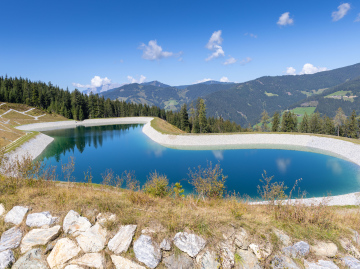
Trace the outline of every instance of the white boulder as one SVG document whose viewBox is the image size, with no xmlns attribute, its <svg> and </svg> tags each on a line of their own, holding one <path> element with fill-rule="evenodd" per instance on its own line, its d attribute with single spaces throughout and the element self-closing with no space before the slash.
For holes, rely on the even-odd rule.
<svg viewBox="0 0 360 269">
<path fill-rule="evenodd" d="M 165 238 L 160 244 L 160 247 L 162 250 L 169 251 L 171 250 L 171 242 L 170 240 Z"/>
<path fill-rule="evenodd" d="M 161 251 L 159 247 L 156 243 L 152 241 L 151 237 L 146 235 L 141 235 L 134 243 L 133 247 L 136 258 L 141 262 L 153 269 L 154 268 L 160 263 L 162 255 L 161 256 Z"/>
<path fill-rule="evenodd" d="M 23 233 L 22 232 L 19 228 L 15 227 L 12 228 L 4 232 L 1 237 L 0 242 L 0 252 L 5 251 L 3 250 L 13 249 L 17 248 L 20 244 L 22 237 Z"/>
<path fill-rule="evenodd" d="M 92 268 L 101 269 L 105 268 L 105 259 L 103 255 L 99 253 L 88 253 L 86 254 L 85 254 L 81 257 L 77 259 L 72 260 L 71 263 L 72 264 L 80 266 L 83 266 Z"/>
<path fill-rule="evenodd" d="M 311 251 L 317 256 L 322 256 L 331 258 L 336 256 L 338 250 L 337 246 L 333 243 L 317 242 L 315 245 L 311 246 Z"/>
<path fill-rule="evenodd" d="M 180 232 L 175 235 L 174 240 L 173 240 L 175 245 L 181 250 L 187 253 L 189 256 L 194 257 L 205 247 L 206 241 L 202 238 L 194 234 L 189 234 L 185 232 Z"/>
<path fill-rule="evenodd" d="M 0 204 L 0 216 L 2 216 L 5 212 L 5 208 L 3 204 Z"/>
<path fill-rule="evenodd" d="M 27 252 L 26 254 L 19 258 L 13 266 L 12 269 L 48 269 L 47 263 L 42 253 L 41 249 L 37 248 L 38 249 L 33 249 Z"/>
<path fill-rule="evenodd" d="M 91 224 L 86 217 L 82 217 L 76 212 L 72 210 L 70 210 L 66 216 L 63 223 L 63 227 L 64 233 L 69 234 L 76 236 L 80 234 L 81 232 L 85 232 L 87 230 L 91 227 Z"/>
<path fill-rule="evenodd" d="M 145 267 L 138 264 L 132 261 L 127 259 L 120 256 L 112 255 L 111 257 L 112 261 L 114 264 L 116 269 L 146 269 Z"/>
<path fill-rule="evenodd" d="M 116 254 L 119 254 L 127 251 L 131 243 L 137 227 L 137 225 L 124 225 L 126 226 L 121 226 L 119 232 L 110 240 L 108 244 L 108 248 Z"/>
<path fill-rule="evenodd" d="M 306 259 L 304 262 L 305 269 L 339 269 L 339 268 L 335 263 L 331 261 L 319 260 L 319 261 L 315 263 L 316 262 L 308 262 Z"/>
<path fill-rule="evenodd" d="M 116 216 L 115 214 L 107 213 L 99 213 L 96 217 L 96 222 L 102 225 L 106 224 L 106 222 L 112 221 L 116 221 Z"/>
<path fill-rule="evenodd" d="M 17 225 L 18 225 L 22 222 L 24 217 L 28 211 L 29 210 L 28 207 L 19 206 L 15 206 L 6 214 L 5 218 L 5 222 L 10 223 Z"/>
<path fill-rule="evenodd" d="M 51 228 L 43 229 L 36 229 L 30 230 L 30 232 L 25 235 L 21 243 L 20 247 L 21 253 L 24 253 L 28 251 L 33 247 L 37 245 L 45 245 L 56 238 L 59 234 L 61 226 L 58 225 Z"/>
<path fill-rule="evenodd" d="M 76 240 L 81 248 L 85 253 L 94 252 L 98 252 L 105 248 L 106 238 L 107 233 L 106 229 L 101 227 L 101 225 L 97 223 L 85 232 L 81 233 L 77 238 L 76 236 Z"/>
<path fill-rule="evenodd" d="M 71 259 L 78 255 L 78 254 L 81 250 L 73 241 L 67 238 L 63 238 L 59 240 L 58 240 L 55 246 L 48 257 L 47 256 L 47 261 L 51 269 L 56 268 L 56 269 L 65 267 L 65 263 Z"/>
<path fill-rule="evenodd" d="M 9 250 L 5 250 L 5 251 L 0 252 L 0 267 L 1 269 L 6 268 L 10 268 L 11 266 L 15 261 L 15 259 L 13 251 Z"/>
<path fill-rule="evenodd" d="M 52 216 L 49 211 L 48 213 L 47 211 L 45 212 L 29 214 L 27 217 L 26 221 L 26 225 L 30 227 L 41 227 L 45 225 L 51 225 L 55 223 L 57 219 L 56 217 L 52 217 Z"/>
</svg>

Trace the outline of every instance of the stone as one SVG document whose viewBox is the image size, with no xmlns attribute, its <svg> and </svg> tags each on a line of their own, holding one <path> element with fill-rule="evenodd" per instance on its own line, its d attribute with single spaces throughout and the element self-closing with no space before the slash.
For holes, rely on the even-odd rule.
<svg viewBox="0 0 360 269">
<path fill-rule="evenodd" d="M 21 243 L 20 247 L 21 253 L 24 253 L 28 251 L 33 247 L 37 245 L 45 245 L 56 238 L 59 234 L 61 228 L 62 227 L 58 225 L 51 228 L 45 229 L 34 229 L 25 235 Z"/>
<path fill-rule="evenodd" d="M 101 227 L 101 225 L 97 223 L 85 232 L 81 233 L 77 238 L 76 236 L 76 240 L 78 244 L 85 253 L 94 252 L 98 252 L 105 248 L 106 238 L 107 233 L 106 229 Z"/>
<path fill-rule="evenodd" d="M 275 234 L 282 244 L 283 246 L 287 247 L 291 245 L 291 240 L 289 236 L 282 231 L 277 229 L 273 229 L 274 234 Z"/>
<path fill-rule="evenodd" d="M 23 233 L 22 232 L 19 228 L 15 227 L 12 228 L 4 232 L 1 237 L 0 242 L 0 252 L 4 251 L 5 250 L 17 248 L 20 244 L 22 237 Z"/>
<path fill-rule="evenodd" d="M 29 214 L 27 217 L 26 221 L 26 225 L 30 227 L 41 227 L 45 225 L 51 225 L 55 223 L 57 219 L 56 217 L 52 217 L 52 216 L 49 211 L 48 213 L 47 211 L 45 212 Z"/>
<path fill-rule="evenodd" d="M 138 264 L 132 261 L 122 257 L 121 256 L 111 255 L 112 262 L 114 263 L 116 269 L 146 269 L 145 267 Z"/>
<path fill-rule="evenodd" d="M 100 224 L 100 225 L 104 225 L 108 222 L 112 221 L 112 222 L 116 221 L 116 215 L 111 213 L 99 213 L 96 217 L 96 222 Z"/>
<path fill-rule="evenodd" d="M 351 241 L 347 239 L 341 239 L 340 242 L 342 247 L 351 255 L 357 259 L 360 259 L 360 253 L 357 248 L 353 245 Z"/>
<path fill-rule="evenodd" d="M 272 268 L 277 269 L 301 269 L 301 267 L 296 264 L 292 259 L 286 256 L 282 255 L 275 255 L 271 262 L 271 264 Z"/>
<path fill-rule="evenodd" d="M 17 225 L 18 225 L 23 221 L 24 217 L 28 211 L 29 210 L 28 207 L 16 206 L 15 206 L 6 214 L 5 218 L 5 222 L 10 223 Z"/>
<path fill-rule="evenodd" d="M 346 256 L 346 257 L 340 259 L 344 262 L 344 263 L 347 268 L 354 269 L 360 269 L 360 262 L 359 260 L 354 258 L 350 256 Z"/>
<path fill-rule="evenodd" d="M 173 269 L 191 269 L 194 267 L 194 263 L 193 261 L 188 255 L 181 253 L 180 255 L 176 255 L 174 254 L 163 259 L 163 263 L 165 264 L 166 268 Z"/>
<path fill-rule="evenodd" d="M 249 241 L 249 237 L 248 234 L 245 229 L 241 228 L 239 230 L 235 232 L 235 238 L 234 242 L 237 247 L 243 249 L 248 249 L 249 245 L 250 245 Z"/>
<path fill-rule="evenodd" d="M 0 216 L 2 216 L 5 212 L 5 208 L 3 204 L 0 204 Z"/>
<path fill-rule="evenodd" d="M 196 259 L 196 260 L 200 266 L 201 269 L 216 269 L 220 268 L 220 263 L 216 261 L 216 257 L 214 252 L 206 251 L 197 256 Z"/>
<path fill-rule="evenodd" d="M 115 254 L 119 254 L 127 251 L 131 243 L 137 227 L 137 225 L 124 225 L 126 226 L 121 226 L 119 232 L 109 241 L 108 246 L 109 250 L 113 251 Z"/>
<path fill-rule="evenodd" d="M 80 234 L 81 232 L 85 232 L 87 230 L 91 227 L 91 224 L 86 217 L 82 217 L 76 212 L 72 210 L 70 210 L 66 216 L 63 222 L 63 227 L 64 233 L 69 234 L 76 236 Z"/>
<path fill-rule="evenodd" d="M 56 269 L 65 267 L 65 263 L 71 259 L 78 255 L 81 250 L 73 241 L 67 238 L 63 238 L 58 240 L 54 248 L 51 252 L 49 256 L 47 257 L 47 261 L 51 269 L 52 268 L 56 268 Z"/>
<path fill-rule="evenodd" d="M 65 269 L 82 269 L 84 268 L 77 265 L 69 265 L 64 268 Z"/>
<path fill-rule="evenodd" d="M 261 259 L 262 257 L 260 250 L 258 245 L 254 244 L 250 244 L 249 247 L 249 249 L 251 249 L 257 258 L 257 259 Z"/>
<path fill-rule="evenodd" d="M 184 252 L 186 252 L 189 256 L 194 257 L 205 247 L 206 241 L 202 238 L 194 234 L 189 234 L 186 232 L 180 232 L 175 235 L 174 239 L 174 243 L 178 248 Z"/>
<path fill-rule="evenodd" d="M 356 245 L 360 245 L 360 237 L 358 232 L 354 230 L 352 230 L 353 234 L 353 238 L 352 238 L 354 242 Z M 0 210 L 1 212 L 1 208 Z"/>
<path fill-rule="evenodd" d="M 336 264 L 331 261 L 319 260 L 319 261 L 315 263 L 311 262 L 309 262 L 305 260 L 304 263 L 305 269 L 328 269 L 326 268 L 333 269 L 339 269 L 339 268 Z"/>
<path fill-rule="evenodd" d="M 146 265 L 151 268 L 154 268 L 160 263 L 161 259 L 161 251 L 159 247 L 156 243 L 152 241 L 151 237 L 146 235 L 141 235 L 134 243 L 133 248 L 135 255 L 137 259 L 138 260 Z"/>
<path fill-rule="evenodd" d="M 160 244 L 160 247 L 162 250 L 169 251 L 171 250 L 171 242 L 170 240 L 165 238 Z"/>
<path fill-rule="evenodd" d="M 300 258 L 305 256 L 309 254 L 310 250 L 310 248 L 309 244 L 303 241 L 299 241 L 301 242 L 298 242 L 292 246 L 286 247 L 282 249 L 282 251 L 286 256 L 290 256 L 293 258 Z"/>
<path fill-rule="evenodd" d="M 221 264 L 223 269 L 230 269 L 234 266 L 235 262 L 234 252 L 231 250 L 231 246 L 224 242 L 223 242 L 218 245 L 221 260 Z"/>
<path fill-rule="evenodd" d="M 252 251 L 250 250 L 245 250 L 239 249 L 238 248 L 237 253 L 241 258 L 241 267 L 239 268 L 248 269 L 261 269 L 262 267 L 260 265 L 259 261 Z"/>
<path fill-rule="evenodd" d="M 72 260 L 70 263 L 76 265 L 82 266 L 99 269 L 104 269 L 105 267 L 105 259 L 103 255 L 99 253 L 86 253 L 81 257 L 77 259 Z"/>
<path fill-rule="evenodd" d="M 7 250 L 0 252 L 0 269 L 4 269 L 12 267 L 11 266 L 15 261 L 15 259 L 14 254 L 12 250 Z"/>
<path fill-rule="evenodd" d="M 338 250 L 337 246 L 333 243 L 317 242 L 315 245 L 311 246 L 311 251 L 317 256 L 322 256 L 331 258 L 336 256 Z"/>
<path fill-rule="evenodd" d="M 33 249 L 26 252 L 23 256 L 19 258 L 13 266 L 12 269 L 46 269 L 48 268 L 47 263 L 42 253 L 41 249 L 37 248 L 38 249 Z"/>
</svg>

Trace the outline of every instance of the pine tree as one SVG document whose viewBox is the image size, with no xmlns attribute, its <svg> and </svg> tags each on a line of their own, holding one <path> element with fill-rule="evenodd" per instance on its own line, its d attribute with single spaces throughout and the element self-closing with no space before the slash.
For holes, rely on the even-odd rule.
<svg viewBox="0 0 360 269">
<path fill-rule="evenodd" d="M 307 113 L 305 111 L 305 113 L 299 127 L 299 131 L 302 133 L 309 133 L 309 118 Z"/>
<path fill-rule="evenodd" d="M 274 132 L 278 132 L 280 129 L 280 114 L 277 112 L 275 112 L 273 116 L 272 127 L 271 131 Z"/>
<path fill-rule="evenodd" d="M 356 118 L 356 112 L 357 111 L 353 110 L 349 120 L 349 124 L 347 130 L 348 128 L 348 137 L 355 138 L 359 137 L 358 136 L 358 126 Z"/>
<path fill-rule="evenodd" d="M 267 110 L 263 110 L 262 114 L 260 115 L 262 115 L 261 122 L 261 129 L 263 132 L 267 132 L 269 131 L 269 127 L 268 125 L 270 117 L 269 116 L 267 112 L 265 111 Z"/>
<path fill-rule="evenodd" d="M 190 132 L 190 127 L 188 115 L 187 108 L 186 104 L 184 104 L 181 108 L 180 112 L 181 128 L 183 130 L 187 132 Z"/>
<path fill-rule="evenodd" d="M 203 99 L 201 99 L 199 100 L 198 113 L 198 118 L 200 130 L 200 133 L 202 133 L 206 132 L 207 121 L 206 114 L 206 107 L 205 103 Z"/>
<path fill-rule="evenodd" d="M 318 112 L 311 114 L 310 123 L 310 130 L 308 130 L 312 133 L 321 133 L 321 129 L 322 127 L 321 122 L 321 118 L 319 112 Z"/>
</svg>

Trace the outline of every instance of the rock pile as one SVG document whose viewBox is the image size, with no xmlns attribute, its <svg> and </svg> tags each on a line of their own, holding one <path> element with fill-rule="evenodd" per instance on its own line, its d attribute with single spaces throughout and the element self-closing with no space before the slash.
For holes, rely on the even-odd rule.
<svg viewBox="0 0 360 269">
<path fill-rule="evenodd" d="M 11 268 L 21 269 L 25 268 L 56 269 L 106 268 L 127 269 L 156 268 L 183 269 L 198 268 L 205 269 L 232 268 L 259 269 L 268 266 L 278 269 L 283 268 L 299 269 L 303 268 L 318 269 L 329 268 L 333 269 L 342 268 L 360 269 L 358 242 L 358 233 L 354 230 L 352 239 L 344 238 L 340 241 L 346 253 L 340 253 L 336 245 L 330 242 L 317 242 L 310 246 L 306 241 L 295 242 L 284 232 L 276 229 L 272 231 L 281 247 L 279 251 L 270 243 L 269 236 L 265 235 L 260 239 L 252 238 L 248 232 L 242 228 L 226 227 L 221 239 L 208 241 L 201 237 L 188 231 L 176 233 L 173 237 L 164 236 L 165 238 L 154 237 L 155 231 L 149 228 L 137 232 L 137 225 L 133 224 L 120 226 L 114 235 L 105 228 L 108 221 L 116 222 L 116 216 L 112 214 L 100 214 L 90 222 L 87 218 L 72 210 L 67 213 L 61 225 L 59 217 L 53 217 L 50 212 L 28 213 L 29 207 L 16 206 L 6 213 L 5 207 L 0 203 L 0 217 L 11 227 L 1 234 L 0 245 L 0 269 Z M 20 254 L 19 258 L 15 259 L 14 251 Z M 23 225 L 29 227 L 24 230 Z"/>
</svg>

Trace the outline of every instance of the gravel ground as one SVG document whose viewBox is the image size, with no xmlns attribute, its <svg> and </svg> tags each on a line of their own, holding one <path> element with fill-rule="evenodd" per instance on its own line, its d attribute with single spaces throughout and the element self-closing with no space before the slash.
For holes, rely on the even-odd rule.
<svg viewBox="0 0 360 269">
<path fill-rule="evenodd" d="M 144 124 L 143 131 L 146 135 L 154 141 L 162 145 L 173 148 L 182 149 L 194 149 L 215 148 L 219 149 L 236 148 L 269 148 L 292 149 L 317 152 L 342 158 L 352 162 L 360 166 L 360 145 L 337 139 L 307 135 L 277 134 L 242 134 L 220 135 L 170 135 L 162 134 L 158 132 L 150 126 L 151 117 L 130 117 L 128 118 L 96 119 L 81 121 L 83 122 L 69 121 L 31 124 L 17 127 L 18 129 L 23 130 L 42 131 L 58 129 L 73 128 L 77 126 L 89 126 L 119 124 Z M 292 200 L 292 202 L 300 201 L 309 205 L 321 202 L 331 205 L 360 205 L 360 193 L 351 193 L 345 195 L 333 196 L 326 198 L 312 198 L 297 200 Z M 52 138 L 42 134 L 23 145 L 12 154 L 21 155 L 25 152 L 31 152 L 32 156 L 37 156 L 52 142 Z"/>
</svg>

